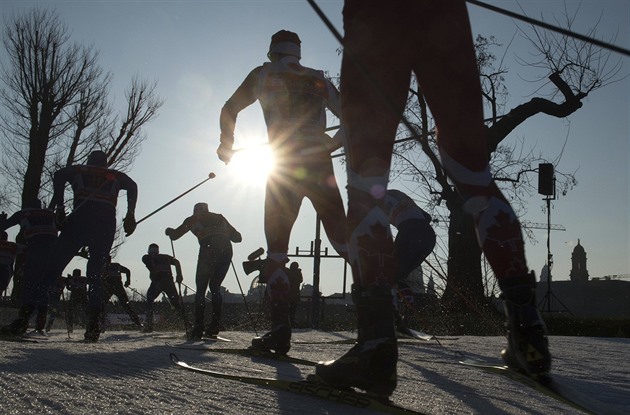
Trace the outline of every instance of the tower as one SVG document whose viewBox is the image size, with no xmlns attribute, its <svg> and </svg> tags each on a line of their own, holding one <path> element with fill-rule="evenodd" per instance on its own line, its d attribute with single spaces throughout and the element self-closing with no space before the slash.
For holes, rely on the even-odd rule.
<svg viewBox="0 0 630 415">
<path fill-rule="evenodd" d="M 570 281 L 580 283 L 583 282 L 587 282 L 589 274 L 587 268 L 587 258 L 585 249 L 581 246 L 579 238 L 578 242 L 574 249 L 572 253 L 572 267 L 570 271 Z"/>
</svg>

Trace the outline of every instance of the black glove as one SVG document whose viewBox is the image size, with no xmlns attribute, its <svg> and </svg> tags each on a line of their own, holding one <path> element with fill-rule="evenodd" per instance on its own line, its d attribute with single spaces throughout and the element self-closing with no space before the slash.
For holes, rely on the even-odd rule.
<svg viewBox="0 0 630 415">
<path fill-rule="evenodd" d="M 3 212 L 0 213 L 0 229 L 4 229 L 4 225 L 8 217 L 7 213 L 3 211 Z"/>
<path fill-rule="evenodd" d="M 171 239 L 173 239 L 172 236 L 174 229 L 169 227 L 165 229 L 165 234 Z"/>
<path fill-rule="evenodd" d="M 126 281 L 124 285 L 124 287 L 129 287 L 130 285 L 130 281 Z"/>
<path fill-rule="evenodd" d="M 232 146 L 226 145 L 228 144 L 221 143 L 217 149 L 217 154 L 220 160 L 227 164 L 230 162 L 234 152 L 231 147 Z"/>
<path fill-rule="evenodd" d="M 181 275 L 177 275 L 176 277 L 176 281 L 179 285 L 180 284 L 183 282 L 183 277 Z"/>
<path fill-rule="evenodd" d="M 135 231 L 136 227 L 136 222 L 135 217 L 133 212 L 128 212 L 126 216 L 123 221 L 123 226 L 126 236 L 130 236 Z"/>
</svg>

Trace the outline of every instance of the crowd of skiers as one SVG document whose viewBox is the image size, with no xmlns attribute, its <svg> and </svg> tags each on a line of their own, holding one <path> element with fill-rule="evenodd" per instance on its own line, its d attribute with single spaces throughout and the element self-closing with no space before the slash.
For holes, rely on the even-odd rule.
<svg viewBox="0 0 630 415">
<path fill-rule="evenodd" d="M 288 241 L 304 197 L 311 200 L 332 246 L 351 265 L 353 276 L 352 296 L 357 310 L 357 342 L 347 353 L 332 361 L 318 364 L 315 371 L 318 380 L 341 387 L 356 387 L 387 398 L 395 390 L 397 379 L 396 289 L 405 292 L 405 278 L 432 250 L 436 240 L 428 215 L 405 194 L 388 187 L 394 141 L 408 95 L 409 81 L 413 72 L 435 122 L 440 162 L 462 199 L 465 211 L 473 216 L 480 245 L 495 274 L 504 299 L 509 342 L 502 355 L 507 364 L 536 377 L 548 374 L 551 362 L 544 322 L 536 308 L 534 294 L 535 280 L 526 263 L 521 227 L 514 211 L 493 180 L 489 169 L 479 76 L 466 5 L 462 0 L 414 1 L 346 0 L 343 13 L 345 34 L 339 91 L 320 71 L 301 65 L 301 42 L 297 34 L 283 29 L 272 36 L 267 56 L 269 60 L 251 70 L 221 110 L 218 158 L 228 164 L 234 154 L 235 128 L 238 113 L 258 100 L 264 116 L 276 165 L 267 180 L 263 220 L 268 252 L 261 273 L 269 306 L 270 331 L 252 340 L 252 347 L 285 355 L 291 347 L 291 295 L 288 264 Z M 127 212 L 122 225 L 128 237 L 135 231 L 136 183 L 125 174 L 108 168 L 106 154 L 95 150 L 84 165 L 65 167 L 54 174 L 54 194 L 48 210 L 35 201 L 3 223 L 2 229 L 20 223 L 28 255 L 24 263 L 20 317 L 1 331 L 23 333 L 30 315 L 46 305 L 48 288 L 82 247 L 87 247 L 89 257 L 86 270 L 88 286 L 86 341 L 98 341 L 104 302 L 109 298 L 104 275 L 116 229 L 115 216 L 118 191 L 127 191 Z M 222 300 L 219 289 L 232 258 L 232 243 L 239 243 L 243 237 L 222 215 L 210 212 L 206 203 L 199 203 L 178 228 L 166 228 L 166 235 L 174 241 L 190 231 L 200 241 L 196 276 L 197 290 L 191 339 L 219 332 Z M 177 267 L 176 281 L 182 280 L 178 262 L 151 246 L 143 261 L 151 272 L 150 304 L 162 290 L 178 305 L 170 266 Z M 333 170 L 331 152 L 343 146 L 346 161 L 348 206 L 344 208 Z M 326 110 L 340 118 L 340 127 L 332 138 L 326 134 Z M 64 184 L 69 183 L 74 193 L 72 213 L 64 217 Z M 205 296 L 208 286 L 211 292 L 212 320 L 204 324 Z M 399 230 L 394 240 L 392 226 Z"/>
</svg>

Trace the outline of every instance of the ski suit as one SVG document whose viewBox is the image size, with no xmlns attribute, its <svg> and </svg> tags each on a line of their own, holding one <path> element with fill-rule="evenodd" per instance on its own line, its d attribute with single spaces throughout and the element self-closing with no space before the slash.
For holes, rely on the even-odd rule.
<svg viewBox="0 0 630 415">
<path fill-rule="evenodd" d="M 127 268 L 116 262 L 111 262 L 106 266 L 106 270 L 103 278 L 103 282 L 105 294 L 105 301 L 107 301 L 114 295 L 116 296 L 120 304 L 125 310 L 135 325 L 141 325 L 140 319 L 135 311 L 131 308 L 125 287 L 129 287 L 131 280 L 131 271 Z M 123 286 L 122 278 L 122 274 L 125 274 L 126 278 L 125 284 Z"/>
<path fill-rule="evenodd" d="M 166 234 L 173 240 L 177 240 L 189 231 L 193 233 L 197 238 L 200 246 L 196 271 L 196 289 L 193 334 L 200 338 L 204 329 L 205 294 L 209 287 L 211 292 L 212 308 L 212 325 L 218 326 L 221 315 L 223 298 L 220 291 L 221 285 L 229 269 L 233 254 L 231 242 L 237 243 L 242 241 L 242 236 L 227 220 L 223 215 L 210 212 L 201 212 L 186 218 L 178 228 L 166 228 Z"/>
<path fill-rule="evenodd" d="M 257 100 L 260 102 L 267 127 L 269 143 L 275 157 L 275 169 L 267 178 L 264 217 L 264 226 L 268 249 L 268 260 L 263 275 L 268 281 L 267 293 L 271 302 L 288 302 L 289 282 L 284 268 L 287 258 L 290 235 L 304 197 L 310 199 L 321 221 L 332 246 L 341 256 L 346 257 L 344 228 L 345 212 L 334 174 L 330 152 L 340 146 L 343 128 L 339 130 L 332 141 L 326 133 L 326 108 L 339 117 L 340 109 L 337 90 L 321 71 L 302 66 L 295 56 L 286 56 L 277 61 L 265 63 L 251 71 L 243 82 L 222 108 L 220 119 L 221 133 L 221 142 L 231 148 L 237 114 Z"/>
<path fill-rule="evenodd" d="M 169 255 L 157 253 L 158 254 L 146 254 L 142 257 L 142 261 L 150 272 L 149 276 L 151 283 L 147 292 L 147 311 L 145 329 L 152 329 L 153 325 L 153 304 L 156 298 L 163 292 L 167 295 L 172 307 L 181 312 L 182 309 L 180 299 L 173 278 L 171 266 L 175 266 L 177 282 L 180 283 L 183 281 L 180 263 L 177 259 Z"/>
<path fill-rule="evenodd" d="M 435 120 L 438 147 L 443 167 L 466 202 L 465 209 L 474 216 L 479 242 L 501 286 L 504 280 L 513 279 L 523 280 L 527 271 L 521 227 L 513 210 L 492 179 L 488 163 L 489 157 L 484 124 L 479 74 L 465 2 L 461 0 L 413 1 L 346 0 L 343 11 L 345 35 L 341 74 L 341 97 L 343 118 L 348 132 L 346 151 L 348 166 L 348 242 L 355 283 L 365 286 L 381 285 L 388 286 L 394 283 L 393 243 L 386 214 L 381 205 L 387 186 L 394 140 L 408 97 L 411 73 L 415 74 L 421 91 Z"/>
<path fill-rule="evenodd" d="M 57 237 L 57 230 L 55 223 L 54 211 L 33 207 L 20 210 L 7 219 L 3 225 L 5 229 L 19 224 L 21 233 L 25 241 L 25 257 L 23 275 L 22 290 L 20 298 L 21 305 L 31 307 L 30 313 L 38 308 L 44 310 L 48 303 L 48 289 L 57 276 L 52 276 L 47 273 L 47 265 Z"/>
<path fill-rule="evenodd" d="M 17 254 L 18 246 L 15 242 L 11 242 L 6 240 L 0 240 L 0 292 L 4 292 L 7 288 L 10 282 L 13 275 L 14 265 L 15 259 Z"/>
<path fill-rule="evenodd" d="M 113 242 L 116 230 L 116 207 L 119 190 L 125 190 L 127 198 L 127 215 L 134 213 L 137 199 L 137 185 L 131 178 L 122 172 L 93 165 L 73 165 L 59 170 L 55 173 L 53 181 L 54 193 L 51 205 L 56 206 L 58 210 L 63 209 L 65 184 L 70 182 L 74 194 L 73 211 L 66 219 L 54 249 L 51 266 L 47 270 L 52 279 L 61 274 L 64 269 L 81 247 L 87 246 L 89 253 L 86 272 L 89 286 L 88 296 L 91 313 L 96 314 L 102 312 L 106 301 L 101 279 Z"/>
<path fill-rule="evenodd" d="M 43 317 L 44 322 L 40 321 L 36 322 L 36 330 L 40 330 L 45 329 L 46 333 L 50 331 L 55 320 L 59 312 L 59 306 L 66 284 L 66 277 L 60 276 L 49 286 L 48 299 L 48 315 Z"/>
</svg>

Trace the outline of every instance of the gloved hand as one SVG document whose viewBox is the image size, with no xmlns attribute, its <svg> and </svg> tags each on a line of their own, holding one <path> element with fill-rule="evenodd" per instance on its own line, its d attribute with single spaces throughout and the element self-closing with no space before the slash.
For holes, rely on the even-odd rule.
<svg viewBox="0 0 630 415">
<path fill-rule="evenodd" d="M 55 224 L 58 230 L 62 229 L 66 219 L 66 214 L 65 210 L 63 206 L 58 206 L 55 211 Z"/>
<path fill-rule="evenodd" d="M 230 162 L 232 157 L 234 153 L 230 145 L 225 144 L 222 142 L 217 149 L 217 154 L 220 160 L 227 164 Z"/>
<path fill-rule="evenodd" d="M 179 285 L 180 284 L 183 282 L 183 277 L 181 275 L 177 275 L 176 277 L 176 281 Z"/>
<path fill-rule="evenodd" d="M 126 236 L 130 236 L 135 231 L 136 227 L 136 222 L 135 217 L 133 212 L 129 211 L 123 221 L 123 226 Z"/>
<path fill-rule="evenodd" d="M 3 212 L 0 213 L 0 229 L 4 229 L 4 225 L 8 217 L 7 213 L 3 211 Z"/>
<path fill-rule="evenodd" d="M 165 234 L 171 239 L 173 239 L 172 235 L 174 230 L 174 229 L 169 227 L 165 229 Z"/>
<path fill-rule="evenodd" d="M 130 285 L 130 281 L 126 281 L 124 285 L 124 287 L 129 287 Z"/>
</svg>

